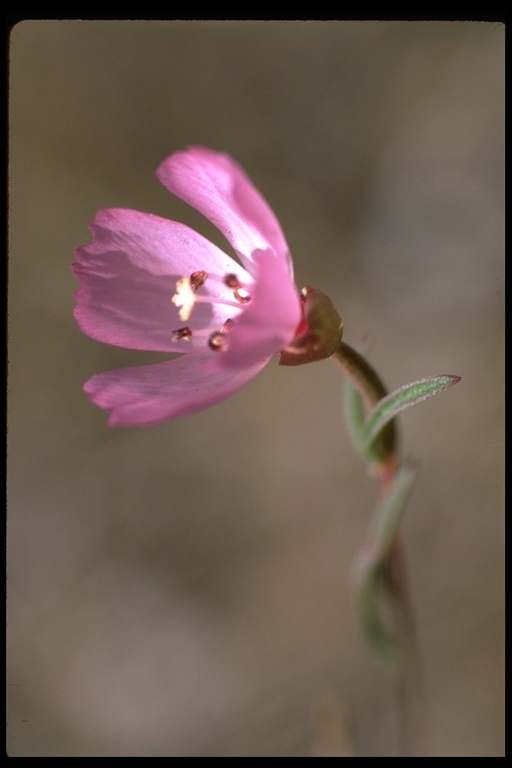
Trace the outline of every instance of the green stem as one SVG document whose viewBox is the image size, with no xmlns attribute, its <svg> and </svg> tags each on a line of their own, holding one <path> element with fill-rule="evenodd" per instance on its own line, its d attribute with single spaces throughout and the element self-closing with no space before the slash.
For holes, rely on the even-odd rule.
<svg viewBox="0 0 512 768">
<path fill-rule="evenodd" d="M 345 342 L 341 342 L 336 352 L 332 355 L 332 359 L 336 362 L 346 376 L 358 391 L 368 412 L 388 393 L 380 377 L 363 356 Z M 388 466 L 395 461 L 397 438 L 395 422 L 391 420 L 382 431 L 377 450 L 379 463 L 383 466 Z"/>
<path fill-rule="evenodd" d="M 380 436 L 364 452 L 369 461 L 376 463 L 380 477 L 379 490 L 379 503 L 372 532 L 359 560 L 358 567 L 358 603 L 363 629 L 372 648 L 385 664 L 394 670 L 397 689 L 397 701 L 399 709 L 401 753 L 405 755 L 416 755 L 415 738 L 418 732 L 418 723 L 411 705 L 421 697 L 418 681 L 421 675 L 421 664 L 416 638 L 410 598 L 407 588 L 403 547 L 399 534 L 401 521 L 415 477 L 415 470 L 410 464 L 399 462 L 396 456 L 396 420 L 394 417 L 381 428 Z M 377 373 L 361 354 L 342 341 L 332 357 L 360 396 L 360 413 L 352 406 L 352 429 L 360 441 L 363 419 L 362 408 L 368 415 L 387 394 L 385 386 Z M 393 632 L 389 630 L 382 614 L 383 600 L 392 609 Z"/>
<path fill-rule="evenodd" d="M 340 366 L 345 374 L 359 391 L 368 410 L 369 410 L 383 397 L 388 393 L 382 381 L 376 372 L 361 354 L 344 342 L 341 342 L 333 357 Z"/>
</svg>

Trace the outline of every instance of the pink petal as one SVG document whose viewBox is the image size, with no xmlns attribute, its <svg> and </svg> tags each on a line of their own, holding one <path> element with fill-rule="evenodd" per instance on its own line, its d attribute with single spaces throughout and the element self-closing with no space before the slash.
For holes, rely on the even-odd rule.
<svg viewBox="0 0 512 768">
<path fill-rule="evenodd" d="M 124 368 L 95 375 L 84 385 L 84 389 L 95 404 L 111 411 L 108 424 L 120 426 L 143 426 L 156 425 L 169 419 L 199 411 L 222 401 L 240 389 L 259 372 L 263 364 L 254 365 L 250 368 L 236 371 L 223 369 L 218 365 L 220 354 L 208 350 L 181 356 L 172 361 L 141 367 Z"/>
<path fill-rule="evenodd" d="M 246 268 L 251 272 L 252 254 L 254 250 L 272 249 L 277 257 L 287 265 L 289 275 L 293 277 L 293 268 L 287 243 L 274 213 L 240 166 L 225 154 L 217 153 L 202 147 L 193 147 L 184 151 L 175 153 L 166 159 L 157 170 L 157 177 L 171 192 L 201 212 L 219 229 L 234 248 Z"/>
<path fill-rule="evenodd" d="M 75 295 L 76 299 L 75 317 L 82 331 L 94 339 L 118 346 L 132 349 L 185 352 L 198 343 L 204 344 L 204 339 L 172 343 L 172 331 L 184 326 L 172 301 L 178 279 L 199 269 L 218 274 L 236 273 L 242 281 L 250 280 L 248 274 L 232 259 L 203 237 L 183 224 L 172 222 L 150 214 L 121 209 L 106 209 L 99 212 L 90 226 L 94 239 L 90 244 L 77 249 L 73 271 L 81 286 Z M 225 319 L 225 311 L 209 304 L 197 304 L 190 322 L 185 323 L 195 330 L 206 329 L 214 330 L 222 325 Z M 209 294 L 230 293 L 221 283 L 207 282 Z"/>
<path fill-rule="evenodd" d="M 230 330 L 227 338 L 228 346 L 227 351 L 219 353 L 222 365 L 228 368 L 241 368 L 254 365 L 258 363 L 262 364 L 274 354 L 285 348 L 293 339 L 302 316 L 301 303 L 295 286 L 288 273 L 286 265 L 281 261 L 277 261 L 271 251 L 258 251 L 254 255 L 257 272 L 253 295 L 250 302 L 236 319 L 234 327 Z"/>
</svg>

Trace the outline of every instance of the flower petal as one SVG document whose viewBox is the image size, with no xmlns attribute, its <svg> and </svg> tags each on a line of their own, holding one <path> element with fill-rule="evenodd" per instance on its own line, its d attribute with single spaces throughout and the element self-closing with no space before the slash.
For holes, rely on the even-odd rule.
<svg viewBox="0 0 512 768">
<path fill-rule="evenodd" d="M 294 337 L 302 315 L 301 303 L 295 285 L 289 276 L 285 263 L 276 260 L 272 253 L 268 251 L 256 251 L 254 255 L 257 272 L 253 295 L 251 301 L 237 318 L 233 328 L 228 332 L 228 349 L 220 354 L 222 366 L 229 368 L 241 368 L 263 362 L 286 347 Z"/>
<path fill-rule="evenodd" d="M 157 177 L 170 191 L 205 215 L 225 236 L 237 253 L 245 267 L 251 272 L 252 255 L 255 250 L 272 249 L 276 257 L 287 265 L 289 275 L 293 277 L 293 267 L 285 237 L 272 210 L 239 165 L 226 154 L 218 153 L 202 147 L 192 147 L 184 151 L 174 153 L 161 164 L 157 171 Z"/>
<path fill-rule="evenodd" d="M 107 209 L 99 211 L 90 226 L 93 236 L 93 242 L 76 250 L 77 263 L 72 268 L 81 288 L 76 292 L 75 317 L 82 331 L 94 339 L 114 345 L 133 349 L 182 352 L 187 351 L 196 344 L 196 339 L 172 343 L 172 331 L 184 325 L 172 300 L 178 279 L 197 270 L 203 270 L 217 274 L 236 273 L 242 281 L 250 280 L 249 275 L 233 260 L 213 244 L 185 225 L 145 213 L 122 209 Z M 214 304 L 196 304 L 191 321 L 186 323 L 194 330 L 219 328 L 225 320 L 225 312 Z M 219 282 L 207 282 L 203 292 L 216 296 L 230 296 L 229 290 Z M 205 344 L 202 337 L 197 343 Z"/>
<path fill-rule="evenodd" d="M 262 369 L 264 362 L 239 371 L 223 369 L 217 364 L 221 355 L 208 349 L 181 356 L 172 361 L 141 367 L 124 368 L 95 375 L 84 385 L 84 389 L 95 404 L 111 411 L 108 424 L 120 426 L 146 426 L 159 424 L 169 419 L 199 411 L 222 401 L 240 389 Z"/>
</svg>

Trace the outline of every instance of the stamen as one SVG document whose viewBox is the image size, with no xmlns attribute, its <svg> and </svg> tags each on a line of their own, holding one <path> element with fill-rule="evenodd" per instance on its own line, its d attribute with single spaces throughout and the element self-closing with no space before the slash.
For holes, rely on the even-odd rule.
<svg viewBox="0 0 512 768">
<path fill-rule="evenodd" d="M 245 289 L 238 287 L 234 290 L 234 295 L 237 300 L 241 303 L 243 304 L 247 303 L 251 300 L 251 296 L 250 295 Z"/>
<path fill-rule="evenodd" d="M 228 318 L 223 325 L 221 330 L 221 334 L 225 334 L 234 326 L 235 322 L 232 318 Z"/>
<path fill-rule="evenodd" d="M 235 274 L 227 274 L 224 278 L 224 282 L 226 286 L 233 289 L 235 298 L 241 303 L 245 304 L 249 302 L 251 297 L 249 293 L 242 287 L 240 282 L 238 278 Z"/>
<path fill-rule="evenodd" d="M 172 340 L 175 341 L 183 340 L 189 342 L 192 336 L 192 331 L 187 325 L 186 327 L 180 328 L 172 331 Z"/>
<path fill-rule="evenodd" d="M 247 304 L 251 299 L 249 292 L 243 288 L 236 274 L 228 274 L 221 278 L 215 275 L 211 276 L 205 270 L 198 270 L 191 273 L 189 277 L 183 277 L 176 281 L 176 292 L 172 298 L 172 302 L 178 309 L 179 318 L 185 322 L 189 320 L 196 304 L 201 303 L 213 304 L 218 306 L 233 307 L 240 311 L 240 304 Z M 214 281 L 221 280 L 229 288 L 233 289 L 233 298 L 228 298 L 224 289 L 217 295 L 209 295 L 209 291 L 205 296 L 197 293 L 209 278 Z M 190 340 L 190 336 L 185 333 L 184 335 L 174 336 L 175 340 L 180 339 Z M 177 329 L 177 333 L 182 329 Z"/>
<path fill-rule="evenodd" d="M 199 270 L 192 273 L 189 278 L 191 286 L 194 290 L 198 290 L 206 281 L 208 277 L 208 273 L 203 270 Z"/>
<path fill-rule="evenodd" d="M 210 337 L 208 344 L 211 349 L 215 351 L 224 351 L 227 349 L 227 345 L 225 345 L 225 334 L 222 332 L 214 332 Z"/>
</svg>

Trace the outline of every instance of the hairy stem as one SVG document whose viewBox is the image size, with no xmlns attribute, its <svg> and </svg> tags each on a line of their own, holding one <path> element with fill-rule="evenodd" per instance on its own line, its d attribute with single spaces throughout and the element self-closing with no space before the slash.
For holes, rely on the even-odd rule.
<svg viewBox="0 0 512 768">
<path fill-rule="evenodd" d="M 360 597 L 367 610 L 366 616 L 370 642 L 377 647 L 387 647 L 385 641 L 393 645 L 393 634 L 402 652 L 402 660 L 395 669 L 396 690 L 399 719 L 399 733 L 400 751 L 403 756 L 414 756 L 418 751 L 417 739 L 421 729 L 421 719 L 418 715 L 421 698 L 421 664 L 410 597 L 407 586 L 403 545 L 400 535 L 400 519 L 408 499 L 401 497 L 406 490 L 408 495 L 413 478 L 412 469 L 407 463 L 402 464 L 397 457 L 396 419 L 392 418 L 383 428 L 367 458 L 378 469 L 380 501 L 377 518 L 374 523 L 377 534 L 377 550 L 373 555 L 381 558 L 381 567 L 376 572 L 371 557 L 363 568 L 360 583 Z M 368 415 L 387 394 L 386 388 L 378 374 L 362 355 L 342 341 L 332 357 L 359 394 L 364 410 Z M 394 617 L 393 633 L 387 636 L 387 628 L 379 620 L 380 608 L 379 592 L 384 599 L 391 600 Z M 364 603 L 370 588 L 369 603 Z M 368 614 L 373 621 L 368 624 Z"/>
<path fill-rule="evenodd" d="M 344 374 L 358 390 L 366 410 L 369 411 L 388 393 L 381 379 L 375 370 L 360 353 L 342 341 L 332 358 L 342 370 Z M 394 419 L 383 430 L 378 442 L 377 449 L 381 473 L 381 481 L 384 488 L 392 481 L 396 470 L 396 460 L 397 434 Z"/>
</svg>

